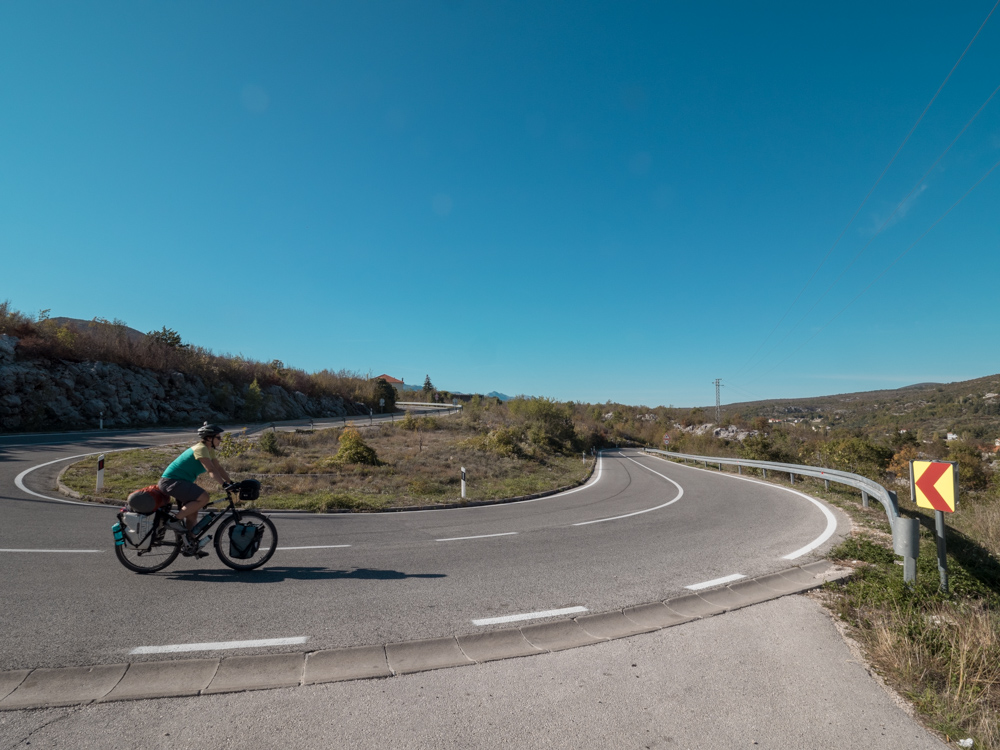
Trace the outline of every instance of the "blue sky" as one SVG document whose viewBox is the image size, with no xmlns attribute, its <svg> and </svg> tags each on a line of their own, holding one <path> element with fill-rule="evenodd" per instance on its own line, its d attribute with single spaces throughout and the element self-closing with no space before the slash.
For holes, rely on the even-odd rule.
<svg viewBox="0 0 1000 750">
<path fill-rule="evenodd" d="M 979 377 L 999 372 L 997 310 L 1000 269 L 1000 168 L 990 174 L 946 217 L 933 224 L 1000 160 L 1000 95 L 992 99 L 943 158 L 931 166 L 1000 83 L 1000 10 L 990 19 L 853 222 L 848 223 L 993 6 L 993 0 L 960 3 L 718 4 L 672 3 L 452 2 L 164 2 L 0 3 L 0 297 L 26 313 L 49 307 L 53 316 L 117 318 L 140 330 L 174 328 L 188 341 L 211 349 L 300 367 L 382 373 L 455 390 L 540 395 L 565 400 L 686 405 L 714 403 L 713 379 L 722 378 L 724 402 L 819 395 Z"/>
</svg>

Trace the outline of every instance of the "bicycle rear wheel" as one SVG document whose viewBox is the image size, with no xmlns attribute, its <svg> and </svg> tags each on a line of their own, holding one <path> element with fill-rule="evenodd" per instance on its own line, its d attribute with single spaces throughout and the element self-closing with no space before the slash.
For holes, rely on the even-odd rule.
<svg viewBox="0 0 1000 750">
<path fill-rule="evenodd" d="M 263 527 L 259 547 L 252 556 L 242 559 L 233 556 L 230 543 L 230 531 L 237 522 L 235 516 L 231 516 L 221 523 L 215 535 L 215 549 L 220 560 L 227 566 L 235 570 L 241 571 L 252 570 L 266 563 L 272 556 L 277 546 L 278 538 L 277 532 L 275 527 L 268 517 L 255 511 L 240 511 L 240 524 L 252 524 Z"/>
<path fill-rule="evenodd" d="M 140 574 L 152 573 L 164 569 L 176 559 L 181 550 L 181 542 L 180 535 L 175 531 L 162 527 L 154 532 L 154 539 L 149 549 L 144 550 L 136 548 L 126 540 L 125 544 L 115 546 L 115 552 L 118 559 L 126 568 Z"/>
</svg>

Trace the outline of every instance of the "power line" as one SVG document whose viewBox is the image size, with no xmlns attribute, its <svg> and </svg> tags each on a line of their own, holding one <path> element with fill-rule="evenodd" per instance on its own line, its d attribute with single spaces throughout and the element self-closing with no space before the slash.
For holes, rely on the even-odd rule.
<svg viewBox="0 0 1000 750">
<path fill-rule="evenodd" d="M 798 327 L 813 311 L 826 296 L 839 282 L 871 244 L 882 232 L 899 211 L 928 176 L 932 172 L 1000 90 L 1000 86 L 997 86 L 949 144 L 915 183 L 908 193 L 898 203 L 890 215 L 837 277 L 814 302 L 811 306 L 757 364 L 766 360 Z M 744 373 L 753 369 L 754 365 L 744 370 Z"/>
<path fill-rule="evenodd" d="M 800 299 L 802 295 L 815 278 L 850 226 L 854 221 L 895 160 L 943 89 L 992 15 L 1000 4 L 1000 0 L 997 1 L 992 8 L 937 90 L 907 134 L 881 173 L 838 236 L 810 277 L 800 290 L 791 304 L 768 335 L 764 339 L 740 370 L 740 373 L 746 372 L 750 363 L 768 341 Z"/>
<path fill-rule="evenodd" d="M 823 331 L 859 299 L 906 255 L 936 226 L 948 215 L 977 187 L 1000 165 L 1000 159 L 993 166 L 937 219 L 912 243 L 887 266 L 863 289 L 848 303 L 811 336 L 786 357 L 760 376 L 765 376 L 782 365 Z"/>
</svg>

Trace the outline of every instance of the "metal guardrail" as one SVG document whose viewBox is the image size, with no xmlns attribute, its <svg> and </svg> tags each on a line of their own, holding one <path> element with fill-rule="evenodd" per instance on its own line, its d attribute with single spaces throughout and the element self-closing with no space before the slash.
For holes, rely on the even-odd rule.
<svg viewBox="0 0 1000 750">
<path fill-rule="evenodd" d="M 916 560 L 919 549 L 919 520 L 900 516 L 897 494 L 871 479 L 848 472 L 820 467 L 743 459 L 692 455 L 654 449 L 643 448 L 644 452 L 662 455 L 669 458 L 708 464 L 718 464 L 721 471 L 723 465 L 736 466 L 740 474 L 743 467 L 761 469 L 766 479 L 768 470 L 788 474 L 793 485 L 796 476 L 806 476 L 825 480 L 828 489 L 831 481 L 861 490 L 863 503 L 867 508 L 869 496 L 875 497 L 883 505 L 892 531 L 894 552 L 904 558 L 904 580 L 908 582 L 916 581 Z"/>
</svg>

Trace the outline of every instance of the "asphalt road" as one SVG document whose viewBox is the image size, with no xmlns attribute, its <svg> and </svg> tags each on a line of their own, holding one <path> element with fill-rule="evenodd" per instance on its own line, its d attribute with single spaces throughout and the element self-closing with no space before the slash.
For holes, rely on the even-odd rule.
<svg viewBox="0 0 1000 750">
<path fill-rule="evenodd" d="M 180 559 L 163 573 L 139 577 L 120 566 L 112 551 L 113 507 L 68 503 L 53 491 L 56 475 L 70 456 L 185 439 L 185 434 L 148 432 L 0 439 L 0 633 L 0 670 L 109 663 L 146 658 L 127 655 L 138 646 L 300 636 L 306 643 L 272 650 L 311 650 L 477 632 L 481 618 L 573 607 L 602 612 L 669 598 L 695 584 L 737 574 L 753 577 L 817 559 L 850 528 L 843 514 L 790 490 L 622 451 L 608 452 L 587 487 L 531 502 L 475 508 L 377 515 L 274 514 L 281 545 L 273 560 L 259 572 L 236 574 L 211 557 L 198 561 Z M 248 693 L 0 713 L 0 747 L 330 747 L 688 747 L 939 748 L 945 745 L 917 725 L 873 680 L 819 605 L 805 596 L 792 596 L 666 630 L 558 653 L 384 679 Z M 215 656 L 262 653 L 260 648 L 213 652 Z M 201 655 L 181 652 L 148 658 L 188 658 Z"/>
<path fill-rule="evenodd" d="M 95 435 L 64 444 L 3 446 L 0 470 L 0 508 L 6 521 L 0 528 L 0 585 L 6 605 L 0 613 L 4 641 L 0 649 L 0 670 L 122 662 L 134 647 L 300 637 L 306 643 L 278 650 L 312 650 L 463 634 L 506 625 L 475 625 L 474 620 L 576 607 L 599 613 L 684 594 L 686 586 L 733 575 L 753 577 L 817 559 L 848 528 L 841 516 L 837 532 L 820 547 L 791 561 L 785 558 L 823 535 L 831 522 L 818 506 L 801 495 L 763 483 L 691 469 L 629 451 L 607 452 L 589 485 L 577 490 L 524 503 L 425 512 L 327 515 L 273 514 L 280 537 L 278 552 L 263 570 L 233 573 L 212 555 L 200 561 L 181 558 L 160 574 L 141 576 L 124 569 L 114 557 L 110 530 L 115 508 L 59 502 L 52 488 L 65 457 L 132 445 L 177 440 L 178 434 Z"/>
</svg>

